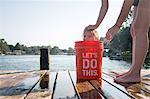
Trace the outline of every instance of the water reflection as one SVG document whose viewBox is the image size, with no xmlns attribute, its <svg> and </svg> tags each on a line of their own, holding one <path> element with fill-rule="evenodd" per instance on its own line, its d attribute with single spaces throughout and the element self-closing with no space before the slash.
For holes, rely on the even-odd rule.
<svg viewBox="0 0 150 99">
<path fill-rule="evenodd" d="M 49 89 L 49 74 L 47 74 L 49 73 L 45 74 L 40 82 L 40 88 L 43 89 Z"/>
<path fill-rule="evenodd" d="M 92 98 L 97 99 L 102 99 L 102 96 L 99 95 L 97 91 L 89 82 L 89 80 L 85 80 L 77 79 L 76 86 L 79 94 L 81 98 L 82 99 L 94 99 Z M 97 84 L 95 83 L 99 89 L 100 87 L 101 89 L 101 83 L 100 82 L 96 82 L 100 84 Z"/>
</svg>

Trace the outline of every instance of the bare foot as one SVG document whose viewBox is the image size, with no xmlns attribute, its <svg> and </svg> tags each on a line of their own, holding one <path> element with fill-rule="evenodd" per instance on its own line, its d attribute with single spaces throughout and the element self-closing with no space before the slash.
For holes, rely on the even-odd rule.
<svg viewBox="0 0 150 99">
<path fill-rule="evenodd" d="M 120 83 L 137 83 L 141 81 L 140 74 L 135 74 L 131 72 L 128 72 L 126 73 L 121 76 L 116 77 L 114 80 L 115 82 Z"/>
<path fill-rule="evenodd" d="M 129 71 L 122 73 L 118 74 L 120 73 L 114 72 L 113 71 L 110 73 L 115 74 L 116 78 L 117 77 L 124 75 L 129 72 Z"/>
<path fill-rule="evenodd" d="M 120 74 L 118 73 L 116 73 L 116 77 L 119 77 L 125 75 L 130 72 L 132 72 L 132 68 L 129 69 L 129 70 L 125 72 Z"/>
<path fill-rule="evenodd" d="M 117 74 L 116 77 L 119 77 L 124 75 L 130 71 L 122 73 L 121 74 Z"/>
</svg>

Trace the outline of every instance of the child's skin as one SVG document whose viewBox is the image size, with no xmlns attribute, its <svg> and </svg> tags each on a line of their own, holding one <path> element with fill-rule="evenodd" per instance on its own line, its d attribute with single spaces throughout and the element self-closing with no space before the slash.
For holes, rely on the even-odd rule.
<svg viewBox="0 0 150 99">
<path fill-rule="evenodd" d="M 97 31 L 93 30 L 94 31 L 84 31 L 84 33 L 83 36 L 84 34 L 83 40 L 86 41 L 99 41 L 99 39 Z"/>
</svg>

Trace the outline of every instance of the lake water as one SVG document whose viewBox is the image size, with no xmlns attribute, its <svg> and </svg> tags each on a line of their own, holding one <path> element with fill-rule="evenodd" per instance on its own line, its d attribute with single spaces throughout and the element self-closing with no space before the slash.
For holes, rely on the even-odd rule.
<svg viewBox="0 0 150 99">
<path fill-rule="evenodd" d="M 22 71 L 35 70 L 39 70 L 40 68 L 40 56 L 38 55 L 3 55 L 5 56 L 0 56 L 0 70 L 17 70 Z M 74 55 L 67 56 L 69 55 L 51 55 L 50 58 L 50 70 L 76 70 L 76 66 L 75 57 Z M 130 67 L 130 63 L 128 63 L 124 61 L 111 60 L 107 57 L 103 57 L 103 67 L 102 65 L 103 70 L 107 71 L 112 70 L 129 69 Z"/>
</svg>

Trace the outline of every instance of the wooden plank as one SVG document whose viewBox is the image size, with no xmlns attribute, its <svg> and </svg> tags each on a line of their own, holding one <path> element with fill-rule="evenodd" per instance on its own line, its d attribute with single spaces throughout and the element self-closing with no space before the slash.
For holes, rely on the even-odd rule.
<svg viewBox="0 0 150 99">
<path fill-rule="evenodd" d="M 127 87 L 127 91 L 136 97 L 136 98 L 141 99 L 150 99 L 150 93 L 147 92 L 141 89 L 144 87 L 146 87 L 144 84 L 144 86 L 141 84 L 132 84 L 134 85 L 129 85 L 131 86 Z"/>
<path fill-rule="evenodd" d="M 90 83 L 100 92 L 108 99 L 131 99 L 131 97 L 130 97 L 116 88 L 111 85 L 103 80 L 101 80 L 102 84 L 101 87 L 99 84 L 100 80 L 91 80 Z"/>
<path fill-rule="evenodd" d="M 78 99 L 77 95 L 75 91 L 70 78 L 68 74 L 68 71 L 60 71 L 59 73 L 58 71 L 58 76 L 56 81 L 56 85 L 53 91 L 53 99 L 60 99 L 58 98 L 63 99 L 61 98 L 65 99 L 68 98 L 68 99 L 72 98 L 70 99 Z"/>
<path fill-rule="evenodd" d="M 36 72 L 24 73 L 14 74 L 4 75 L 0 75 L 0 98 L 3 99 L 14 99 L 12 98 L 16 99 L 23 98 L 23 97 L 27 95 L 26 94 L 38 80 L 41 77 L 39 76 L 45 72 L 46 71 L 42 71 L 40 72 Z"/>
<path fill-rule="evenodd" d="M 106 98 L 102 96 L 89 82 L 90 81 L 83 80 L 85 81 L 81 80 L 83 81 L 77 79 L 76 76 L 76 72 L 75 71 L 71 71 L 69 72 L 71 77 L 73 81 L 73 83 L 75 86 L 75 88 L 78 94 L 80 99 L 94 99 L 92 98 L 97 99 L 103 99 Z"/>
<path fill-rule="evenodd" d="M 8 74 L 16 72 L 19 72 L 15 70 L 0 70 L 0 75 Z"/>
<path fill-rule="evenodd" d="M 17 74 L 22 73 L 20 74 L 24 73 L 35 72 L 40 72 L 42 70 L 34 70 L 24 71 L 12 70 L 0 70 L 0 75 L 15 74 Z"/>
<path fill-rule="evenodd" d="M 22 80 L 23 82 L 23 78 L 24 79 L 27 77 L 31 76 L 31 74 L 21 74 L 19 75 L 13 74 L 9 75 L 0 75 L 0 99 L 11 99 L 11 97 L 14 98 L 18 98 L 23 96 L 24 95 L 15 94 L 14 92 L 18 90 L 16 89 L 15 91 L 11 91 L 12 88 L 16 86 L 18 86 L 18 85 Z M 25 88 L 24 89 L 25 91 Z"/>
<path fill-rule="evenodd" d="M 136 98 L 149 98 L 150 96 L 149 91 L 145 88 L 148 88 L 147 85 L 143 84 L 144 83 L 130 84 L 118 84 L 114 82 L 113 77 L 115 75 L 106 74 L 108 73 L 103 73 L 103 78 L 105 81 L 110 83 L 111 84 L 115 87 L 119 89 L 120 90 L 121 90 L 127 94 L 128 94 L 135 97 Z"/>
<path fill-rule="evenodd" d="M 53 88 L 54 83 L 56 76 L 57 72 L 49 72 L 47 73 L 46 73 L 40 81 L 33 89 L 27 96 L 26 99 L 51 99 Z"/>
<path fill-rule="evenodd" d="M 143 75 L 142 80 L 142 84 L 144 84 L 150 86 L 150 77 L 144 77 Z M 150 75 L 150 74 L 149 73 L 149 75 Z M 150 90 L 150 89 L 149 88 L 149 90 Z"/>
</svg>

